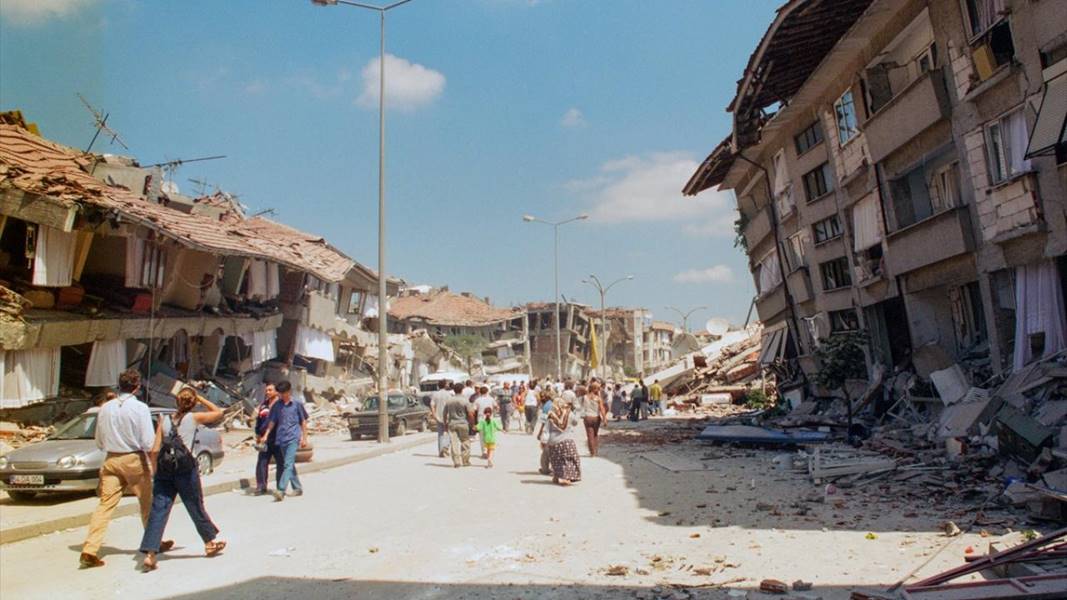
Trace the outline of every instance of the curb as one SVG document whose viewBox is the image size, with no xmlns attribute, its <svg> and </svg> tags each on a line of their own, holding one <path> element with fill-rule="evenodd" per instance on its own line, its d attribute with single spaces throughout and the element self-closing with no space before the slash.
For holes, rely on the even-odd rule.
<svg viewBox="0 0 1067 600">
<path fill-rule="evenodd" d="M 87 526 L 92 513 L 90 512 L 0 530 L 0 546 L 68 529 Z M 301 475 L 327 470 L 375 458 L 388 454 L 413 448 L 434 442 L 431 437 L 424 439 L 415 439 L 382 447 L 376 447 L 368 452 L 345 457 L 341 457 L 321 462 L 301 463 L 300 468 Z M 252 486 L 251 478 L 244 477 L 217 483 L 203 487 L 204 497 L 239 489 L 246 489 Z M 139 513 L 139 506 L 134 503 L 116 507 L 112 515 L 112 519 L 133 515 Z M 175 504 L 180 503 L 180 499 L 176 499 Z"/>
</svg>

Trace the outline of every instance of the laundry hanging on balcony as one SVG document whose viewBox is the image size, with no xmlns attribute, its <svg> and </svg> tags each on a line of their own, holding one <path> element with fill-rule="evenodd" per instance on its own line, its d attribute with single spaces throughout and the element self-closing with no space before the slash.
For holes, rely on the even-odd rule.
<svg viewBox="0 0 1067 600">
<path fill-rule="evenodd" d="M 265 362 L 273 359 L 277 357 L 277 329 L 262 331 L 258 331 L 250 333 L 244 333 L 240 336 L 242 340 L 251 350 L 251 357 L 252 367 L 255 368 Z"/>
<path fill-rule="evenodd" d="M 280 292 L 279 269 L 277 264 L 261 260 L 252 260 L 247 272 L 247 296 L 254 299 L 265 300 L 276 298 Z"/>
<path fill-rule="evenodd" d="M 119 375 L 126 369 L 127 361 L 126 340 L 115 340 L 113 341 L 100 341 L 94 342 L 86 371 L 85 386 L 92 387 L 117 386 Z"/>
<path fill-rule="evenodd" d="M 335 360 L 333 341 L 331 337 L 325 333 L 302 325 L 299 325 L 297 331 L 294 352 L 302 356 L 309 358 L 315 358 L 331 362 Z"/>
<path fill-rule="evenodd" d="M 1015 286 L 1016 314 L 1013 366 L 1017 371 L 1034 359 L 1048 357 L 1067 348 L 1067 317 L 1060 279 L 1054 262 L 1047 260 L 1036 264 L 1017 266 Z"/>
<path fill-rule="evenodd" d="M 14 351 L 0 352 L 0 409 L 18 408 L 59 395 L 60 347 Z"/>
<path fill-rule="evenodd" d="M 59 229 L 41 225 L 37 227 L 33 266 L 32 283 L 37 286 L 58 287 L 70 286 L 72 282 L 72 275 L 74 268 L 75 252 L 77 245 L 77 232 L 65 232 Z"/>
</svg>

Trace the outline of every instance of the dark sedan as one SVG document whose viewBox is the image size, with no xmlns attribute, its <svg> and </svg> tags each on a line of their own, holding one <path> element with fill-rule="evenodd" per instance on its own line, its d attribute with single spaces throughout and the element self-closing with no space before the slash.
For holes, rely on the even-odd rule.
<svg viewBox="0 0 1067 600">
<path fill-rule="evenodd" d="M 388 397 L 387 412 L 388 410 L 390 436 L 403 436 L 408 430 L 413 429 L 424 431 L 428 430 L 431 418 L 428 406 L 412 395 L 401 392 L 392 392 Z M 377 436 L 378 430 L 378 420 L 379 400 L 378 396 L 371 396 L 365 400 L 361 410 L 347 417 L 351 439 L 357 440 L 364 436 Z"/>
</svg>

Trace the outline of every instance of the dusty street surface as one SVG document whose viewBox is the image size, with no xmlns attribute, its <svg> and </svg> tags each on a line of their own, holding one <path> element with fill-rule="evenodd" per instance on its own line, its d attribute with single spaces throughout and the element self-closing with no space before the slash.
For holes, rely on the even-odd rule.
<svg viewBox="0 0 1067 600">
<path fill-rule="evenodd" d="M 899 507 L 889 499 L 877 502 L 853 498 L 845 491 L 831 503 L 803 501 L 815 486 L 772 465 L 774 452 L 721 449 L 686 441 L 659 446 L 634 443 L 633 425 L 626 424 L 607 436 L 602 457 L 582 459 L 583 481 L 572 488 L 559 488 L 537 473 L 537 450 L 529 435 L 504 434 L 493 470 L 476 458 L 474 468 L 454 469 L 428 445 L 304 477 L 306 495 L 280 502 L 233 493 L 208 497 L 206 506 L 230 545 L 222 556 L 207 560 L 184 509 L 176 506 L 167 534 L 179 547 L 161 558 L 159 571 L 144 575 L 137 570 L 141 524 L 133 516 L 115 520 L 107 532 L 103 568 L 79 572 L 76 561 L 85 530 L 80 528 L 0 547 L 0 596 L 7 598 L 194 598 L 208 591 L 222 598 L 634 598 L 726 598 L 729 594 L 762 597 L 755 589 L 763 578 L 812 581 L 815 590 L 796 596 L 845 599 L 853 586 L 890 584 L 949 544 L 921 573 L 933 573 L 962 563 L 967 545 L 981 551 L 994 539 L 1017 542 L 1020 534 L 989 531 L 987 540 L 974 533 L 946 539 L 937 528 L 945 515 L 934 507 Z M 657 425 L 647 421 L 637 427 L 647 430 Z"/>
</svg>

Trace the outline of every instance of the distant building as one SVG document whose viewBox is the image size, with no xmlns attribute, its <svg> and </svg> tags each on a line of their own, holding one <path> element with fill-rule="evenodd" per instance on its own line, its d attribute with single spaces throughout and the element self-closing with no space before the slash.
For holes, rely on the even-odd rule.
<svg viewBox="0 0 1067 600">
<path fill-rule="evenodd" d="M 562 359 L 562 373 L 564 377 L 581 378 L 587 376 L 589 369 L 589 339 L 591 332 L 591 322 L 588 315 L 588 306 L 572 303 L 560 303 L 559 321 L 561 334 L 560 339 Z M 529 325 L 531 370 L 533 377 L 557 377 L 557 350 L 555 328 L 555 303 L 528 303 L 526 307 Z"/>
</svg>

